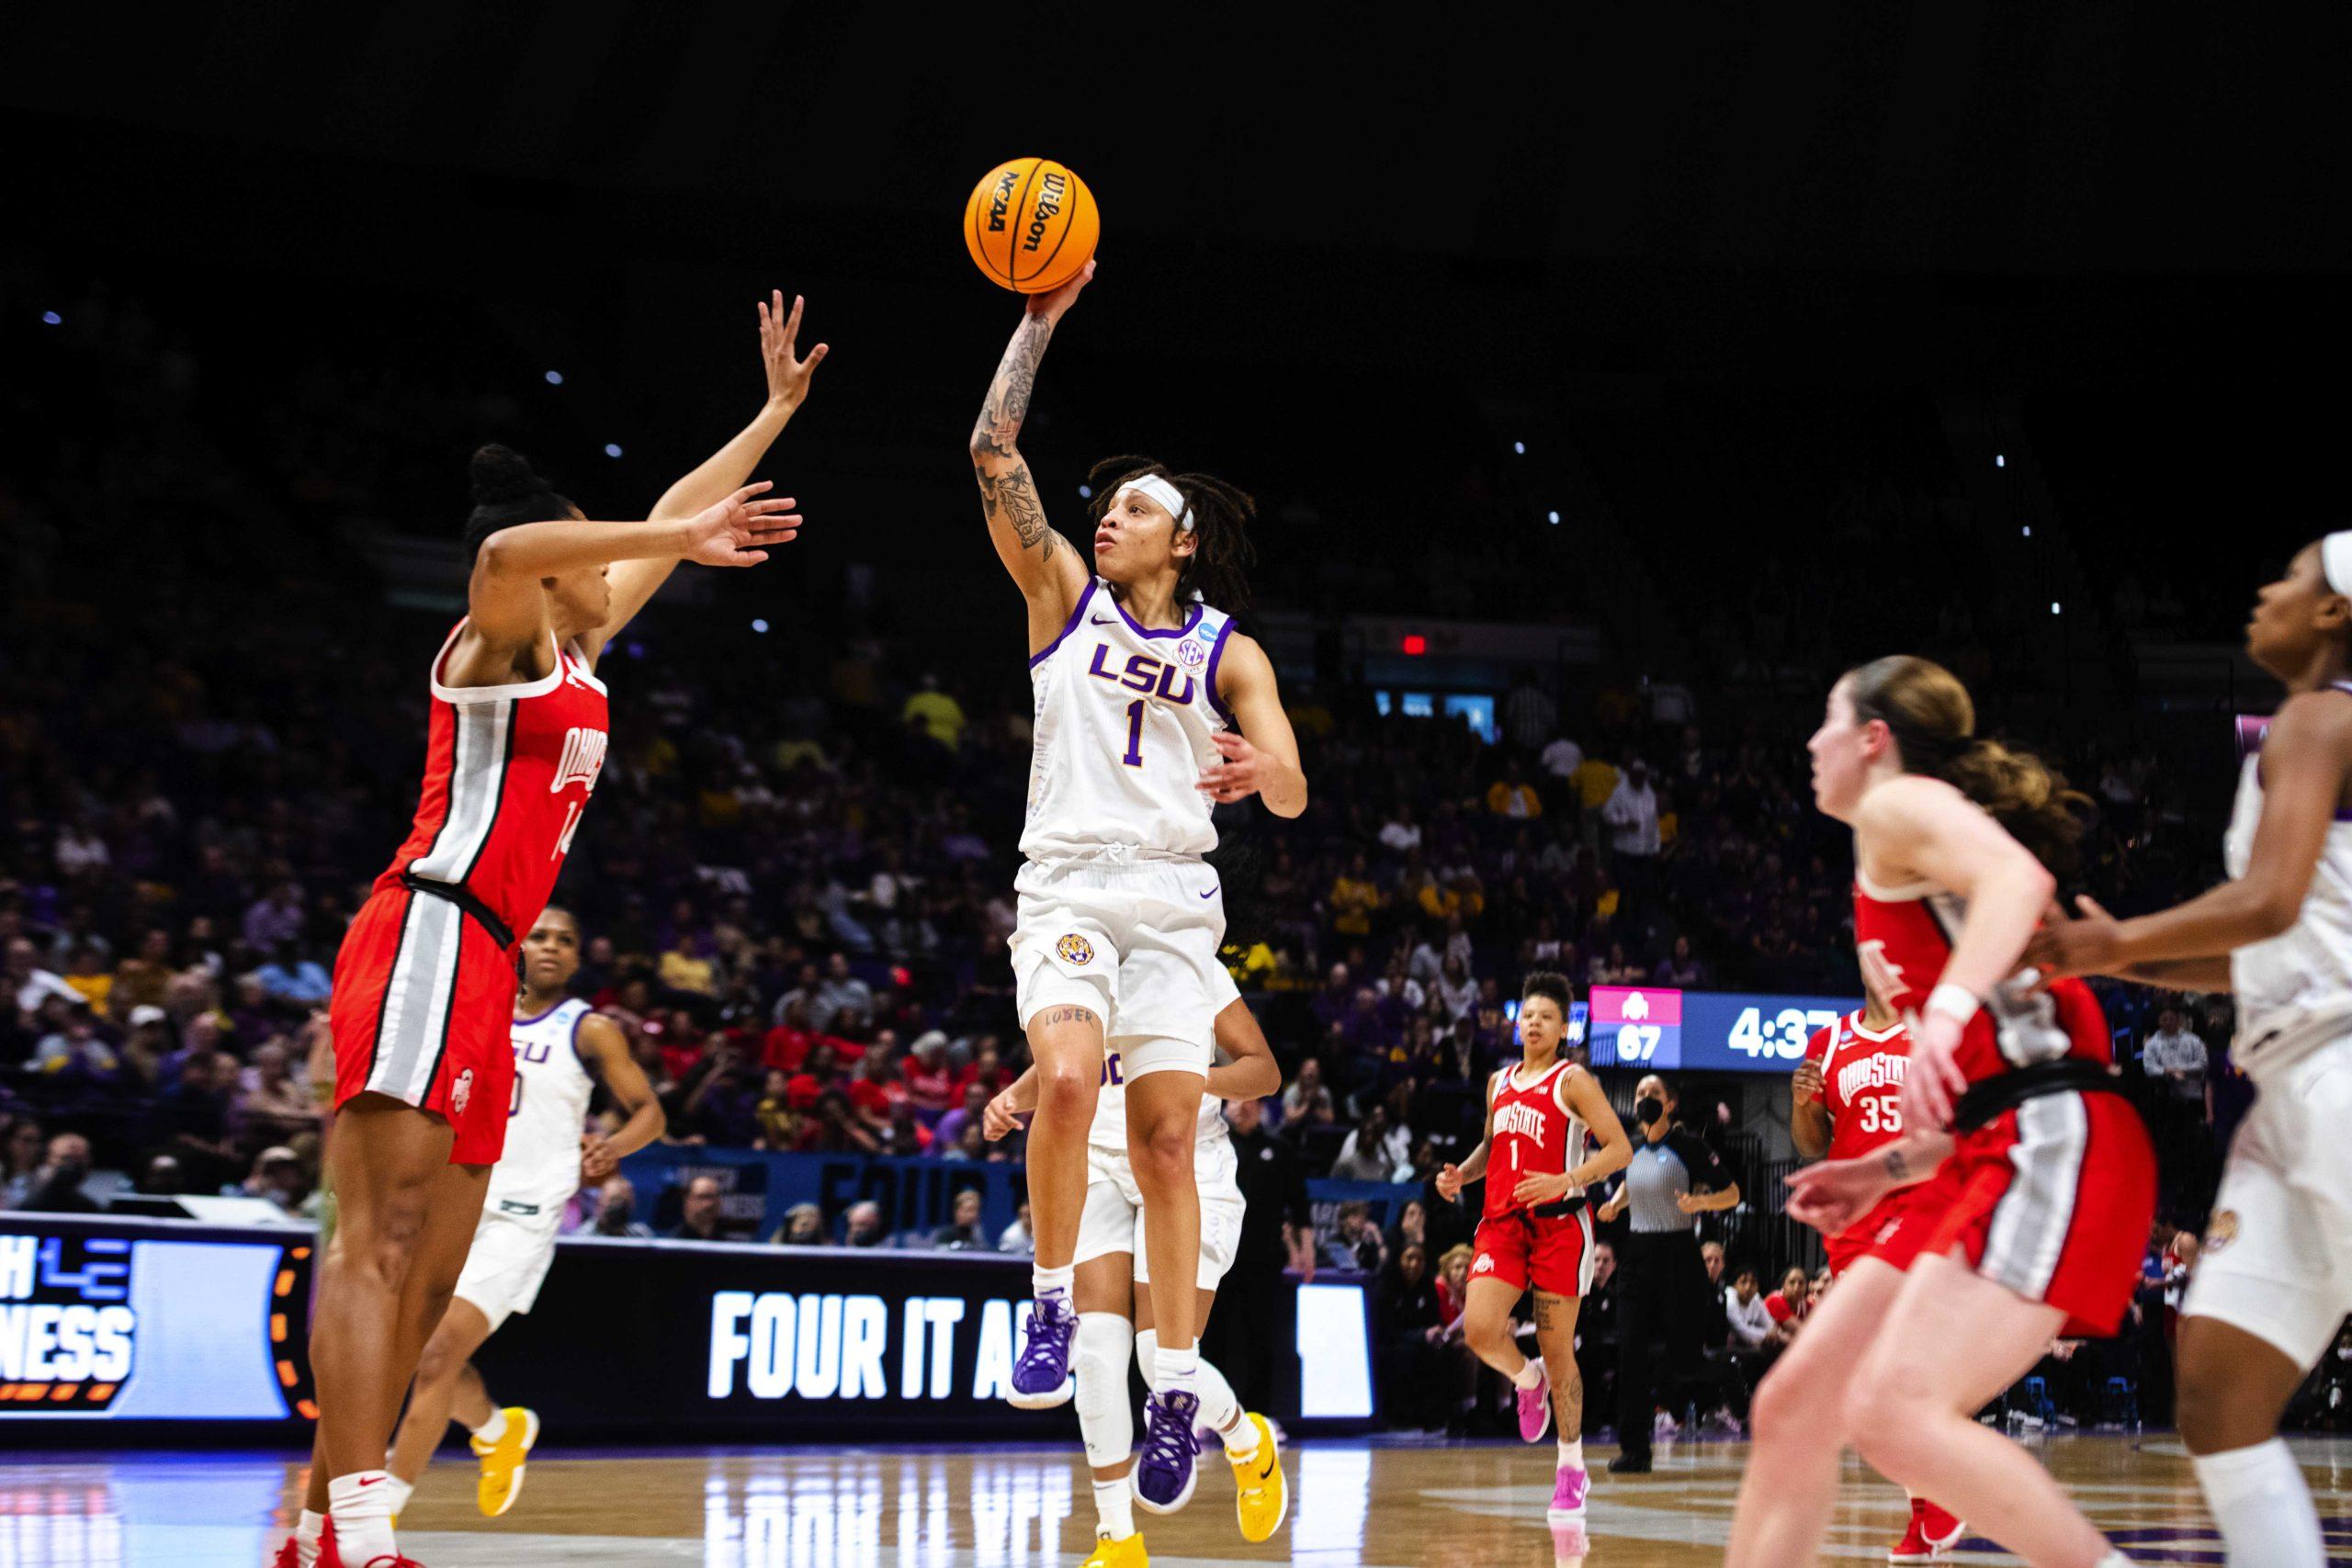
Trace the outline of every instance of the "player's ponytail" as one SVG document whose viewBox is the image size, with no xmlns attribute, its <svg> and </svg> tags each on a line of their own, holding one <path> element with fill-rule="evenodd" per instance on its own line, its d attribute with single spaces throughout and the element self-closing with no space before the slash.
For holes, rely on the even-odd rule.
<svg viewBox="0 0 2352 1568">
<path fill-rule="evenodd" d="M 1088 479 L 1093 494 L 1089 517 L 1099 525 L 1122 483 L 1147 475 L 1156 475 L 1172 483 L 1184 497 L 1193 518 L 1197 543 L 1194 551 L 1182 561 L 1175 597 L 1180 608 L 1196 594 L 1223 611 L 1238 615 L 1247 608 L 1250 597 L 1249 574 L 1256 555 L 1249 532 L 1258 513 L 1253 497 L 1237 487 L 1207 474 L 1174 474 L 1164 465 L 1143 456 L 1121 456 L 1097 462 Z"/>
<path fill-rule="evenodd" d="M 2062 774 L 2032 753 L 2013 750 L 1997 740 L 1975 736 L 1973 701 L 1959 679 L 1938 663 L 1913 656 L 1890 656 L 1850 670 L 1845 677 L 1858 720 L 1886 723 L 1905 772 L 1943 779 L 1983 807 L 2055 875 L 2064 879 L 2075 870 L 2083 825 L 2076 809 L 2088 806 L 2087 796 L 2068 787 Z"/>
<path fill-rule="evenodd" d="M 469 566 L 488 537 L 504 528 L 532 522 L 552 521 L 571 516 L 577 509 L 533 468 L 526 458 L 503 445 L 492 443 L 478 447 L 469 461 L 469 481 L 474 506 L 464 530 L 464 543 Z"/>
</svg>

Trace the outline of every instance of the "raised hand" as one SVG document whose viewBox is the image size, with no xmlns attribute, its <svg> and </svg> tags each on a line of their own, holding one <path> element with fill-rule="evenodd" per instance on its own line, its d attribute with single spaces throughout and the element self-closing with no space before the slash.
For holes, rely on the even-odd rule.
<svg viewBox="0 0 2352 1568">
<path fill-rule="evenodd" d="M 1867 1157 L 1826 1162 L 1802 1168 L 1788 1179 L 1789 1195 L 1787 1209 L 1788 1217 L 1820 1230 L 1826 1236 L 1838 1235 L 1871 1210 L 1893 1185 L 1881 1157 Z"/>
<path fill-rule="evenodd" d="M 2047 980 L 2072 976 L 2108 974 L 2116 966 L 2119 922 L 2087 894 L 2075 899 L 2080 918 L 2069 919 L 2054 902 L 2044 923 L 2029 942 L 2024 953 L 2024 964 L 2041 970 Z"/>
<path fill-rule="evenodd" d="M 1824 1086 L 1824 1078 L 1821 1062 L 1809 1059 L 1801 1063 L 1792 1077 L 1792 1092 L 1794 1104 L 1800 1107 L 1812 1103 L 1821 1098 Z"/>
<path fill-rule="evenodd" d="M 1439 1195 L 1447 1201 L 1455 1201 L 1465 1183 L 1462 1173 L 1457 1165 L 1449 1162 L 1443 1165 L 1435 1179 L 1435 1186 Z"/>
<path fill-rule="evenodd" d="M 780 290 L 774 290 L 770 300 L 758 303 L 761 345 L 770 404 L 791 410 L 804 402 L 814 372 L 829 353 L 829 344 L 817 344 L 805 358 L 797 356 L 797 339 L 804 305 L 802 297 L 795 295 L 787 316 Z"/>
<path fill-rule="evenodd" d="M 1057 321 L 1074 302 L 1078 295 L 1094 276 L 1097 264 L 1091 259 L 1069 281 L 1052 290 L 1028 296 L 1026 307 L 1028 313 L 1046 316 L 1049 321 Z"/>
<path fill-rule="evenodd" d="M 796 536 L 804 518 L 789 510 L 797 503 L 793 498 L 765 498 L 772 483 L 758 480 L 695 515 L 685 524 L 687 545 L 680 558 L 718 567 L 747 567 L 766 561 L 768 547 L 786 543 Z"/>
</svg>

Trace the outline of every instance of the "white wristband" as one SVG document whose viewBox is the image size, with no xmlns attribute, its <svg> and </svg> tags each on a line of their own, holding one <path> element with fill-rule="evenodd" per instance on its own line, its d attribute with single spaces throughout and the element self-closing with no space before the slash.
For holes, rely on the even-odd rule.
<svg viewBox="0 0 2352 1568">
<path fill-rule="evenodd" d="M 1956 983 L 1946 982 L 1938 985 L 1930 994 L 1926 1006 L 1927 1012 L 1943 1014 L 1963 1024 L 1972 1020 L 1980 1010 L 1981 1002 L 1973 994 Z"/>
</svg>

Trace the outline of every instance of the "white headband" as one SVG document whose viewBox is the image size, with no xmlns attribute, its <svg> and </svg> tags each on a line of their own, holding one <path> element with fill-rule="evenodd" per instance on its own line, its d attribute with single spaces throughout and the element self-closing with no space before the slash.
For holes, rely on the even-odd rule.
<svg viewBox="0 0 2352 1568">
<path fill-rule="evenodd" d="M 1128 491 L 1134 491 L 1163 507 L 1174 520 L 1177 531 L 1187 533 L 1193 531 L 1193 524 L 1190 510 L 1181 491 L 1170 481 L 1160 475 L 1146 474 L 1125 480 L 1113 497 L 1113 505 Z"/>
<path fill-rule="evenodd" d="M 2324 576 L 2331 591 L 2338 594 L 2352 595 L 2352 530 L 2334 532 L 2324 536 L 2322 543 Z"/>
</svg>

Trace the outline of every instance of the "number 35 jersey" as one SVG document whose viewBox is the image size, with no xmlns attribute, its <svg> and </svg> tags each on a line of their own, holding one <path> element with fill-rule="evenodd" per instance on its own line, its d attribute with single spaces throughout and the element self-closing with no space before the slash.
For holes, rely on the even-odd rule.
<svg viewBox="0 0 2352 1568">
<path fill-rule="evenodd" d="M 1211 801 L 1198 787 L 1199 773 L 1222 760 L 1211 737 L 1234 722 L 1215 693 L 1219 663 L 1233 626 L 1227 615 L 1194 602 L 1182 628 L 1148 631 L 1132 619 L 1100 579 L 1091 581 L 1057 637 L 1029 661 L 1034 697 L 1034 749 L 1022 852 L 1030 862 L 1197 860 L 1216 846 Z"/>
<path fill-rule="evenodd" d="M 1812 1033 L 1804 1058 L 1820 1065 L 1823 1074 L 1822 1098 L 1832 1122 L 1832 1137 L 1826 1158 L 1838 1160 L 1860 1157 L 1895 1141 L 1902 1134 L 1900 1101 L 1910 1046 L 1907 1026 L 1899 1019 L 1882 1032 L 1865 1027 L 1862 1012 L 1857 1010 Z"/>
</svg>

